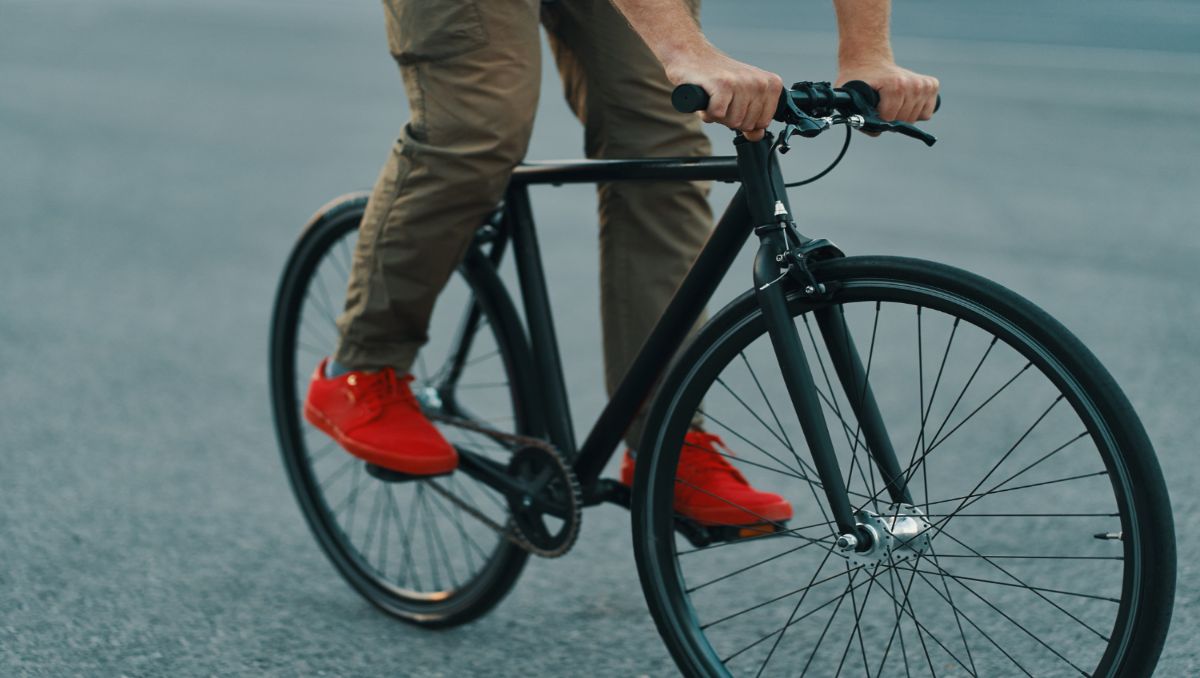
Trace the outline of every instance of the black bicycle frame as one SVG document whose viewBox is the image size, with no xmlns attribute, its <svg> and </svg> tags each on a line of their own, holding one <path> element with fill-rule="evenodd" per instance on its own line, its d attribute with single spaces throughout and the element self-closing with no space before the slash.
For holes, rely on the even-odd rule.
<svg viewBox="0 0 1200 678">
<path fill-rule="evenodd" d="M 500 234 L 490 256 L 496 264 L 505 239 L 511 238 L 540 398 L 532 404 L 550 441 L 571 461 L 583 487 L 585 503 L 613 500 L 599 476 L 722 280 L 751 233 L 759 235 L 761 243 L 754 267 L 755 290 L 787 388 L 833 516 L 842 534 L 854 533 L 856 523 L 804 350 L 787 307 L 783 282 L 787 274 L 784 254 L 807 240 L 795 230 L 770 136 L 756 143 L 736 138 L 737 156 L 702 158 L 674 158 L 525 164 L 514 170 L 501 217 L 491 225 Z M 701 252 L 581 446 L 577 447 L 547 287 L 529 199 L 530 185 L 588 183 L 641 180 L 664 181 L 704 180 L 742 183 Z M 896 456 L 867 382 L 868 378 L 838 307 L 824 305 L 815 312 L 833 364 L 862 429 L 864 442 L 880 471 L 892 501 L 911 503 Z M 464 455 L 463 470 L 490 484 L 502 484 L 495 468 Z M 465 321 L 467 326 L 477 321 L 472 310 Z"/>
</svg>

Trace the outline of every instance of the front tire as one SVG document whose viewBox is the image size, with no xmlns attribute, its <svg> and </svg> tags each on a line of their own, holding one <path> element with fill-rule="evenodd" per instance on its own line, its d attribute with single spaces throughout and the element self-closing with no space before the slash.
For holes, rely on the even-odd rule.
<svg viewBox="0 0 1200 678">
<path fill-rule="evenodd" d="M 890 257 L 859 257 L 830 261 L 814 269 L 832 297 L 818 302 L 792 289 L 787 300 L 810 363 L 854 508 L 895 515 L 867 453 L 811 313 L 832 305 L 854 338 L 917 508 L 932 524 L 929 550 L 904 562 L 892 554 L 872 564 L 852 566 L 832 546 L 834 531 L 753 294 L 745 294 L 710 320 L 677 361 L 655 400 L 642 445 L 633 491 L 633 537 L 642 588 L 661 635 L 681 669 L 688 675 L 772 674 L 847 675 L 1068 675 L 1143 676 L 1151 674 L 1165 638 L 1173 602 L 1175 559 L 1173 524 L 1167 494 L 1153 450 L 1131 405 L 1101 365 L 1063 326 L 1020 296 L 977 276 L 934 263 Z M 785 494 L 796 513 L 782 534 L 695 547 L 673 533 L 672 501 L 682 437 L 698 414 L 739 453 L 733 461 L 758 487 Z"/>
</svg>

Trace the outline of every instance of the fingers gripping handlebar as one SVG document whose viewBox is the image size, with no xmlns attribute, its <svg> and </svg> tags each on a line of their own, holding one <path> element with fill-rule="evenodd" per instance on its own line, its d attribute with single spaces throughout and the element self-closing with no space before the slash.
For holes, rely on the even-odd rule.
<svg viewBox="0 0 1200 678">
<path fill-rule="evenodd" d="M 863 81 L 851 81 L 839 88 L 834 88 L 828 83 L 797 83 L 790 89 L 782 90 L 774 117 L 775 120 L 795 125 L 802 136 L 815 136 L 829 126 L 815 119 L 836 112 L 848 117 L 857 116 L 851 124 L 867 132 L 896 132 L 918 139 L 932 147 L 937 138 L 908 123 L 885 121 L 879 118 L 877 110 L 880 95 Z M 698 85 L 685 84 L 676 87 L 672 94 L 672 103 L 676 110 L 687 113 L 705 110 L 709 104 L 709 94 Z M 940 94 L 935 105 L 935 111 L 940 109 Z"/>
</svg>

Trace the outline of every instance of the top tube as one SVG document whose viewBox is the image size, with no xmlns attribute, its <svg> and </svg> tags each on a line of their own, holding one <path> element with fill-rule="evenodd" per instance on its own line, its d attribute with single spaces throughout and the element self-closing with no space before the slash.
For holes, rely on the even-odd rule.
<svg viewBox="0 0 1200 678">
<path fill-rule="evenodd" d="M 728 182 L 741 181 L 735 156 L 719 156 L 715 157 L 677 157 L 630 159 L 550 161 L 524 163 L 516 167 L 512 175 L 512 183 L 522 185 L 582 183 L 593 183 L 617 181 L 683 181 L 706 180 Z"/>
</svg>

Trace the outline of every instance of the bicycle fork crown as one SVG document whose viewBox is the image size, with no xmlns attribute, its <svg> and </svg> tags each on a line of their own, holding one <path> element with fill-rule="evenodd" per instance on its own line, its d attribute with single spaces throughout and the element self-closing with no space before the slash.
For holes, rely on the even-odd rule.
<svg viewBox="0 0 1200 678">
<path fill-rule="evenodd" d="M 883 515 L 864 509 L 856 513 L 858 535 L 841 535 L 837 538 L 836 545 L 851 566 L 873 566 L 887 561 L 893 563 L 906 560 L 924 554 L 929 549 L 931 525 L 919 509 L 910 504 L 891 504 Z"/>
</svg>

